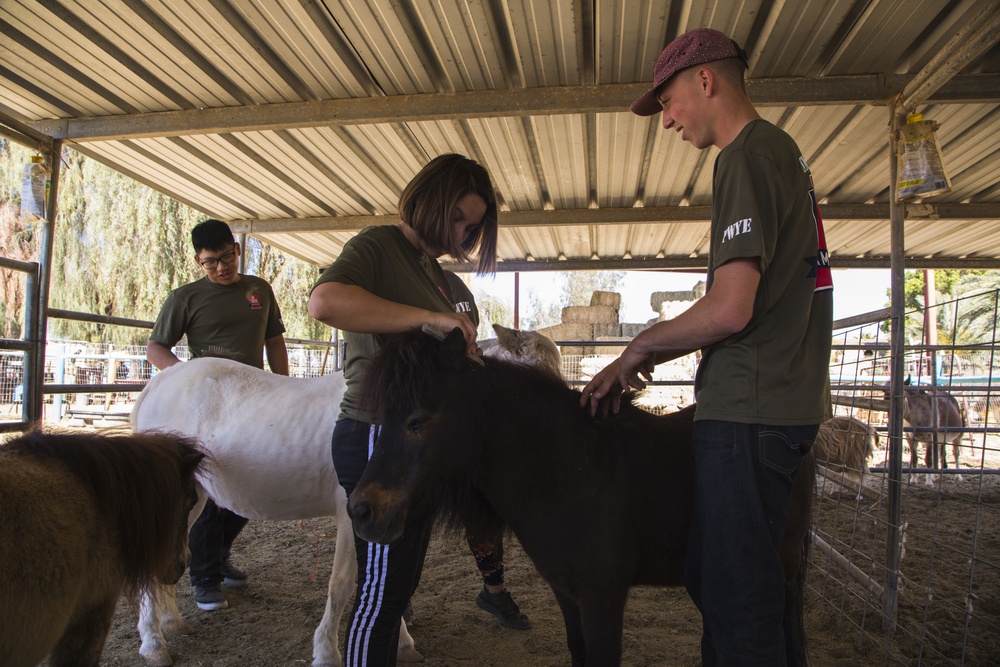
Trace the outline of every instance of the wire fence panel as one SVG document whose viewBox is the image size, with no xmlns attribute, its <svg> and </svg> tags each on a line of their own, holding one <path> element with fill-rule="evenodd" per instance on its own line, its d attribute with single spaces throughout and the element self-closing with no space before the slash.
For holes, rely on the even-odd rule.
<svg viewBox="0 0 1000 667">
<path fill-rule="evenodd" d="M 872 425 L 879 438 L 867 459 L 870 469 L 863 474 L 829 465 L 821 468 L 813 516 L 814 533 L 809 604 L 877 663 L 913 665 L 1000 665 L 1000 494 L 1000 429 L 997 417 L 1000 359 L 996 354 L 997 291 L 933 306 L 928 312 L 909 313 L 905 365 L 910 384 L 905 388 L 903 450 L 917 449 L 916 465 L 903 453 L 901 480 L 890 479 L 886 428 L 890 358 L 887 321 L 839 332 L 835 335 L 831 380 L 836 414 Z M 888 536 L 897 534 L 893 527 L 900 528 L 902 558 L 897 572 L 887 568 Z M 901 501 L 898 516 L 892 516 L 887 501 L 891 484 L 899 484 Z M 923 330 L 930 317 L 937 322 L 937 341 L 924 341 Z M 956 405 L 962 421 L 949 422 L 949 405 Z M 895 604 L 886 605 L 885 591 L 899 591 Z M 933 406 L 930 413 L 920 414 L 915 406 Z M 896 609 L 894 618 L 886 618 L 884 609 Z"/>
<path fill-rule="evenodd" d="M 46 346 L 44 386 L 63 385 L 73 393 L 45 393 L 46 420 L 52 422 L 70 419 L 72 424 L 115 421 L 125 422 L 141 388 L 157 371 L 146 359 L 145 346 L 116 346 L 110 344 L 60 340 L 50 340 Z M 17 417 L 23 398 L 23 373 L 24 353 L 0 349 L 0 420 Z M 295 343 L 288 342 L 289 374 L 293 377 L 318 377 L 334 371 L 336 349 L 324 344 Z M 179 344 L 172 349 L 183 362 L 190 358 L 186 344 Z M 97 390 L 97 386 L 124 384 L 121 391 Z"/>
</svg>

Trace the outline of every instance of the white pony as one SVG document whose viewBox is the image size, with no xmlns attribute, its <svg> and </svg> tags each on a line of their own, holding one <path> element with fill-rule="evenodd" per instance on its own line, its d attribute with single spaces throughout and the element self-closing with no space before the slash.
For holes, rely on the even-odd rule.
<svg viewBox="0 0 1000 667">
<path fill-rule="evenodd" d="M 341 616 L 355 585 L 356 566 L 353 531 L 347 512 L 347 500 L 332 463 L 331 438 L 346 384 L 340 372 L 320 378 L 288 378 L 225 359 L 201 358 L 174 366 L 154 376 L 138 398 L 130 416 L 134 431 L 169 431 L 199 438 L 213 461 L 199 473 L 200 491 L 218 504 L 252 520 L 295 520 L 335 515 L 337 536 L 325 612 L 313 638 L 313 667 L 340 667 L 342 663 L 338 648 L 338 634 Z M 153 595 L 142 595 L 138 628 L 141 640 L 140 654 L 151 667 L 165 667 L 173 664 L 162 632 L 191 633 L 176 604 L 176 586 L 160 586 Z M 485 355 L 543 367 L 559 375 L 561 360 L 557 345 L 540 333 L 518 331 L 494 325 L 498 340 L 481 342 Z M 423 660 L 405 626 L 401 622 L 398 658 L 403 663 Z M 197 516 L 189 516 L 189 530 Z"/>
</svg>

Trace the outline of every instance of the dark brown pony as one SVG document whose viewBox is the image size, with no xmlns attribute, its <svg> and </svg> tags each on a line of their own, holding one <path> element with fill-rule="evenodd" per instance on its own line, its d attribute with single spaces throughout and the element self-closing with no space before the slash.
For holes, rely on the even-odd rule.
<svg viewBox="0 0 1000 667">
<path fill-rule="evenodd" d="M 158 582 L 175 583 L 187 567 L 187 515 L 197 502 L 195 474 L 205 455 L 193 440 L 162 434 L 109 436 L 81 433 L 49 433 L 34 431 L 0 445 L 0 663 L 5 667 L 34 667 L 48 655 L 51 667 L 97 666 L 122 591 L 132 599 Z"/>
<path fill-rule="evenodd" d="M 553 591 L 563 614 L 573 666 L 620 664 L 623 615 L 629 588 L 635 585 L 681 586 L 694 493 L 692 446 L 693 406 L 669 415 L 655 416 L 626 403 L 616 416 L 597 422 L 579 407 L 580 394 L 552 376 L 538 370 L 490 359 L 481 364 L 466 358 L 463 338 L 454 332 L 442 343 L 418 332 L 393 339 L 369 365 L 364 392 L 367 404 L 376 410 L 381 430 L 368 466 L 350 500 L 355 530 L 364 539 L 388 544 L 401 536 L 411 515 L 435 511 L 452 526 L 478 522 L 507 523 Z M 789 664 L 807 664 L 802 611 L 814 466 L 810 455 L 801 466 L 793 488 L 788 527 L 782 543 L 782 561 L 786 577 L 785 631 Z"/>
</svg>

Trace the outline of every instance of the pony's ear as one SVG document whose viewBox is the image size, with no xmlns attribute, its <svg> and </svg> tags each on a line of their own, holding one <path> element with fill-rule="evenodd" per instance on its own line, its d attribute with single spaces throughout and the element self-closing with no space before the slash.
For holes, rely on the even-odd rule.
<svg viewBox="0 0 1000 667">
<path fill-rule="evenodd" d="M 461 329 L 456 327 L 446 336 L 441 346 L 450 353 L 454 351 L 457 353 L 465 354 L 467 347 L 464 335 Z"/>
<path fill-rule="evenodd" d="M 496 334 L 499 345 L 503 348 L 512 352 L 520 352 L 520 333 L 518 330 L 507 328 L 494 323 L 493 328 Z"/>
</svg>

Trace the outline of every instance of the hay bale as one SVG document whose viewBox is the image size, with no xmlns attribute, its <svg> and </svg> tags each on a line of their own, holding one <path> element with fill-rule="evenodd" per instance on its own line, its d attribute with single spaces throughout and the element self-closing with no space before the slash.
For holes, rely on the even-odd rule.
<svg viewBox="0 0 1000 667">
<path fill-rule="evenodd" d="M 564 323 L 538 329 L 537 331 L 553 340 L 564 341 L 592 341 L 594 338 L 594 328 L 592 324 L 580 323 Z"/>
<path fill-rule="evenodd" d="M 592 306 L 607 306 L 611 307 L 616 311 L 620 310 L 621 297 L 620 293 L 603 291 L 593 291 L 590 304 Z"/>
<path fill-rule="evenodd" d="M 654 312 L 658 313 L 662 313 L 664 303 L 686 303 L 693 302 L 703 297 L 705 293 L 705 281 L 698 281 L 691 290 L 669 291 L 661 291 L 653 292 L 650 297 L 650 304 Z"/>
<path fill-rule="evenodd" d="M 608 324 L 618 324 L 618 310 L 609 306 L 569 306 L 562 309 L 562 323 Z"/>
<path fill-rule="evenodd" d="M 596 323 L 592 326 L 593 330 L 593 340 L 600 340 L 623 338 L 621 331 L 621 325 L 617 323 Z"/>
</svg>

